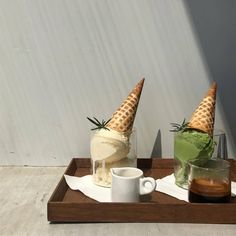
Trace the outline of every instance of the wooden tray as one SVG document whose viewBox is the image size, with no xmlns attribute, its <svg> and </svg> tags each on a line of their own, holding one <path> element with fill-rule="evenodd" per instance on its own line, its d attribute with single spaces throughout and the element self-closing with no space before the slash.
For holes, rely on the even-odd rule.
<svg viewBox="0 0 236 236">
<path fill-rule="evenodd" d="M 51 197 L 48 202 L 47 209 L 48 217 L 48 221 L 55 222 L 163 222 L 186 223 L 236 223 L 236 198 L 231 198 L 231 202 L 224 204 L 189 203 L 174 198 L 168 195 L 158 192 L 154 192 L 146 199 L 139 203 L 100 203 L 87 197 L 79 191 L 74 191 L 69 188 L 66 183 L 64 177 L 62 177 Z M 151 176 L 157 179 L 173 173 L 173 159 L 154 159 L 138 159 L 138 167 L 143 170 L 145 176 Z M 66 175 L 82 176 L 90 174 L 90 159 L 84 158 L 73 158 L 65 172 Z M 231 166 L 231 176 L 233 181 L 236 181 L 236 160 L 230 160 Z"/>
</svg>

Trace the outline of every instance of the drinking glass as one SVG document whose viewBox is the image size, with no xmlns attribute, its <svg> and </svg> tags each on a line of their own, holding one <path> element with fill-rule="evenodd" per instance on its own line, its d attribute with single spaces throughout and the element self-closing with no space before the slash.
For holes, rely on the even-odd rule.
<svg viewBox="0 0 236 236">
<path fill-rule="evenodd" d="M 228 161 L 220 159 L 210 160 L 206 163 L 202 164 L 197 164 L 193 162 L 189 162 L 189 167 L 188 185 L 189 183 L 188 192 L 188 196 L 189 202 L 200 203 L 222 203 L 229 202 L 231 197 L 231 190 L 230 169 L 230 165 Z"/>
<path fill-rule="evenodd" d="M 188 189 L 188 167 L 189 169 L 188 163 L 188 159 L 185 154 L 184 156 L 181 150 L 180 154 L 179 151 L 177 147 L 177 141 L 179 133 L 180 132 L 175 132 L 174 135 L 174 168 L 175 184 L 180 187 L 186 189 Z"/>
<path fill-rule="evenodd" d="M 136 129 L 133 129 L 131 132 L 122 134 L 125 140 L 124 142 L 119 138 L 117 139 L 116 137 L 110 136 L 109 132 L 114 132 L 109 130 L 107 136 L 102 136 L 98 131 L 92 132 L 90 144 L 92 174 L 93 178 L 93 182 L 98 185 L 105 187 L 111 187 L 112 178 L 110 168 L 127 167 L 137 167 L 137 144 Z"/>
</svg>

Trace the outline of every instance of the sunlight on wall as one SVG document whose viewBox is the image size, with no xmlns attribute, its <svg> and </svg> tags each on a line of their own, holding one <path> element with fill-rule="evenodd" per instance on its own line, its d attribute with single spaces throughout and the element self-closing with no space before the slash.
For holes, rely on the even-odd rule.
<svg viewBox="0 0 236 236">
<path fill-rule="evenodd" d="M 81 1 L 41 1 L 18 1 L 16 5 L 8 1 L 0 2 L 0 23 L 2 27 L 0 41 L 1 45 L 0 66 L 0 164 L 55 165 L 66 165 L 72 157 L 89 157 L 90 124 L 86 120 L 86 116 L 95 116 L 100 119 L 108 119 L 143 75 L 146 79 L 135 122 L 138 134 L 138 157 L 149 157 L 156 154 L 153 150 L 165 157 L 173 157 L 173 134 L 169 132 L 171 122 L 179 122 L 190 116 L 205 94 L 210 84 L 211 77 L 185 5 L 183 1 L 138 1 L 134 0 L 126 1 L 106 0 L 96 1 L 91 0 Z M 228 130 L 224 122 L 224 117 L 221 111 L 220 103 L 217 103 L 216 120 L 216 127 Z M 161 152 L 153 147 L 154 143 L 160 143 Z M 230 143 L 229 156 L 233 156 Z"/>
</svg>

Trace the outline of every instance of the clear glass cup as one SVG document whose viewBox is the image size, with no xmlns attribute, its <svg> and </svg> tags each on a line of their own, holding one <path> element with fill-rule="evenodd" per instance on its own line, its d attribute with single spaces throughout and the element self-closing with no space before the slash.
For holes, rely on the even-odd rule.
<svg viewBox="0 0 236 236">
<path fill-rule="evenodd" d="M 230 165 L 228 161 L 218 159 L 216 160 L 210 160 L 204 164 L 197 164 L 193 162 L 189 162 L 189 170 L 188 185 L 189 183 L 188 197 L 190 202 L 201 203 L 225 203 L 230 201 L 231 195 L 231 190 L 230 169 Z"/>
<path fill-rule="evenodd" d="M 199 164 L 203 164 L 210 160 L 215 149 L 215 145 L 214 141 L 208 134 L 199 132 L 194 130 L 189 130 L 182 132 L 182 131 L 174 133 L 174 169 L 175 183 L 176 185 L 185 189 L 188 189 L 188 181 L 189 167 L 188 162 L 193 160 Z"/>
<path fill-rule="evenodd" d="M 112 130 L 101 130 L 93 131 L 91 135 L 90 147 L 91 161 L 91 169 L 93 178 L 93 182 L 98 185 L 105 187 L 111 187 L 111 180 L 112 178 L 110 170 L 111 168 L 122 167 L 137 167 L 137 144 L 136 129 L 134 129 L 130 132 L 124 133 L 117 132 Z"/>
<path fill-rule="evenodd" d="M 178 139 L 179 132 L 175 132 L 177 133 L 174 133 L 174 168 L 175 184 L 180 187 L 186 189 L 188 189 L 188 170 L 189 172 L 188 160 L 182 156 L 184 155 L 178 151 L 177 139 Z"/>
</svg>

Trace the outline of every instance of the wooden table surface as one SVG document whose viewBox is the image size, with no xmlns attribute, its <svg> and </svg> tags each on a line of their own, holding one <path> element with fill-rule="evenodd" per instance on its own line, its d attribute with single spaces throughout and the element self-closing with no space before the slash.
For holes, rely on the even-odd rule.
<svg viewBox="0 0 236 236">
<path fill-rule="evenodd" d="M 236 234 L 236 225 L 216 224 L 185 224 L 163 223 L 100 223 L 92 224 L 88 223 L 70 224 L 50 224 L 47 220 L 47 202 L 54 189 L 66 168 L 64 167 L 0 167 L 0 200 L 1 204 L 0 211 L 0 236 L 11 235 L 89 235 L 87 236 L 96 235 L 96 236 L 103 235 L 122 235 L 120 236 L 131 235 L 141 236 L 150 235 L 163 235 L 167 236 L 190 235 L 216 235 L 223 236 Z"/>
</svg>

